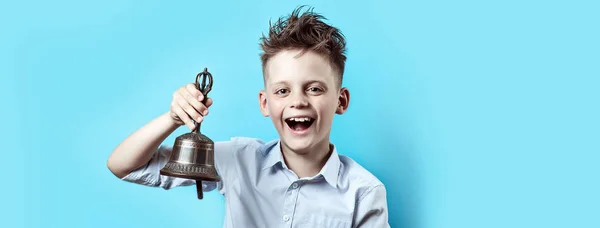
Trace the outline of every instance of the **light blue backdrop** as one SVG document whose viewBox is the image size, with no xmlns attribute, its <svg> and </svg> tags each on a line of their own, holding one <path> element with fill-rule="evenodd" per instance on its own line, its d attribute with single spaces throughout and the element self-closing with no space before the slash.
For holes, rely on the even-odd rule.
<svg viewBox="0 0 600 228">
<path fill-rule="evenodd" d="M 374 173 L 388 186 L 390 221 L 393 227 L 478 227 L 600 227 L 600 111 L 599 107 L 600 65 L 599 4 L 595 1 L 400 1 L 391 2 L 308 1 L 161 1 L 5 1 L 0 6 L 0 66 L 2 102 L 2 184 L 1 191 L 1 227 L 220 227 L 224 213 L 223 198 L 217 193 L 208 193 L 203 201 L 197 201 L 194 187 L 166 191 L 118 181 L 106 168 L 106 159 L 118 143 L 143 124 L 168 110 L 172 93 L 180 86 L 193 80 L 196 73 L 207 66 L 216 78 L 211 95 L 215 102 L 202 130 L 214 140 L 223 140 L 235 135 L 273 139 L 276 133 L 269 120 L 261 116 L 257 104 L 257 92 L 262 87 L 258 43 L 260 35 L 268 29 L 268 21 L 288 13 L 299 4 L 310 4 L 344 32 L 349 46 L 345 84 L 351 91 L 350 111 L 335 120 L 332 139 L 342 153 L 352 157 Z M 165 142 L 171 144 L 176 136 L 188 131 L 181 127 Z"/>
</svg>

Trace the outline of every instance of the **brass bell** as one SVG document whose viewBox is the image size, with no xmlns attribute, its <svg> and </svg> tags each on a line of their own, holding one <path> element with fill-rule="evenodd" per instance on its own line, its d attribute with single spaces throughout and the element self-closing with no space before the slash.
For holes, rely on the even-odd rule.
<svg viewBox="0 0 600 228">
<path fill-rule="evenodd" d="M 202 181 L 208 181 L 215 182 L 221 180 L 214 166 L 214 142 L 208 137 L 200 133 L 200 123 L 195 123 L 196 127 L 192 132 L 181 135 L 176 138 L 169 161 L 160 171 L 161 175 L 190 179 L 196 180 L 196 186 L 198 199 L 203 199 L 202 185 Z M 207 94 L 211 91 L 213 82 L 212 76 L 205 67 L 204 71 L 197 75 L 195 84 L 198 89 L 204 96 L 203 104 L 206 104 Z M 199 78 L 202 78 L 202 83 L 199 85 Z"/>
</svg>

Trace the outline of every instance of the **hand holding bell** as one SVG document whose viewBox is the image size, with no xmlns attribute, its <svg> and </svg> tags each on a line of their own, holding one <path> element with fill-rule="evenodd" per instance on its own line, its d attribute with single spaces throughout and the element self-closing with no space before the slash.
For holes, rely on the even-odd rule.
<svg viewBox="0 0 600 228">
<path fill-rule="evenodd" d="M 196 127 L 196 122 L 202 122 L 204 118 L 209 112 L 208 108 L 213 104 L 213 100 L 209 97 L 206 97 L 198 88 L 195 83 L 189 83 L 189 84 L 182 86 L 172 94 L 173 98 L 171 102 L 171 107 L 169 113 L 172 120 L 179 125 L 186 125 L 190 130 L 194 130 Z"/>
</svg>

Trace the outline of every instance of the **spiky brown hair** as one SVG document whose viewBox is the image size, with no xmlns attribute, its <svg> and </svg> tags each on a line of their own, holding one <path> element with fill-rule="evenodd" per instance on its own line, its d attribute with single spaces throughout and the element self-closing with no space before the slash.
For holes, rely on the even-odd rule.
<svg viewBox="0 0 600 228">
<path fill-rule="evenodd" d="M 263 52 L 260 56 L 262 62 L 263 76 L 265 75 L 265 68 L 269 59 L 282 50 L 298 49 L 302 50 L 301 55 L 307 51 L 312 51 L 326 58 L 333 69 L 337 71 L 339 77 L 337 81 L 339 86 L 341 86 L 344 72 L 346 57 L 346 42 L 343 34 L 338 29 L 323 22 L 326 18 L 318 13 L 314 13 L 312 7 L 300 14 L 301 10 L 306 6 L 298 6 L 291 14 L 286 17 L 281 17 L 273 24 L 269 23 L 269 32 L 268 37 L 262 36 L 260 46 Z"/>
</svg>

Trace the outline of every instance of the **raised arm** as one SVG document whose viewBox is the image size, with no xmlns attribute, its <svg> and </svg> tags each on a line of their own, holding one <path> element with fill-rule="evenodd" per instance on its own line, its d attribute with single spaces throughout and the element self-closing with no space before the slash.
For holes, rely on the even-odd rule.
<svg viewBox="0 0 600 228">
<path fill-rule="evenodd" d="M 173 98 L 169 112 L 163 114 L 152 120 L 131 134 L 116 147 L 109 157 L 107 163 L 108 169 L 117 177 L 122 178 L 134 170 L 148 163 L 162 142 L 175 130 L 180 126 L 184 124 L 192 130 L 196 127 L 191 118 L 198 122 L 202 122 L 204 116 L 208 114 L 208 109 L 212 104 L 212 99 L 206 98 L 206 105 L 200 103 L 204 98 L 201 92 L 191 83 L 180 88 L 173 94 Z"/>
</svg>

